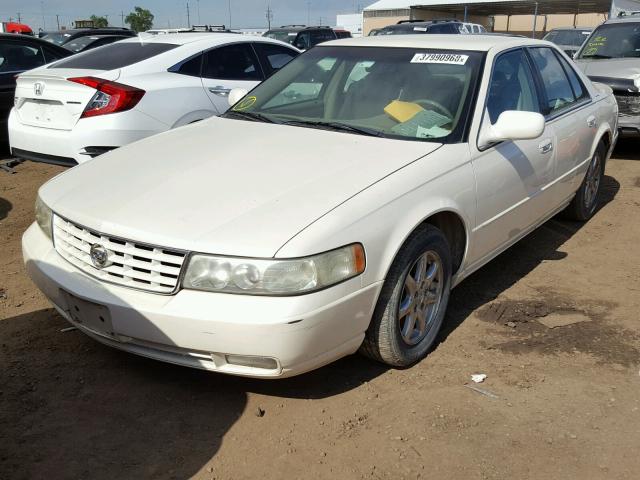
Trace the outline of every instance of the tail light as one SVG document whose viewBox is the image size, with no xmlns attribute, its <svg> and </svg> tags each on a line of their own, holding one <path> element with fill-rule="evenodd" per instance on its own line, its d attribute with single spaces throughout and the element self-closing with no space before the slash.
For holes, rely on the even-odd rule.
<svg viewBox="0 0 640 480">
<path fill-rule="evenodd" d="M 132 109 L 140 100 L 144 96 L 145 91 L 134 87 L 94 77 L 77 77 L 68 79 L 69 81 L 81 84 L 96 89 L 97 91 L 85 108 L 80 118 L 84 118 L 120 112 Z"/>
</svg>

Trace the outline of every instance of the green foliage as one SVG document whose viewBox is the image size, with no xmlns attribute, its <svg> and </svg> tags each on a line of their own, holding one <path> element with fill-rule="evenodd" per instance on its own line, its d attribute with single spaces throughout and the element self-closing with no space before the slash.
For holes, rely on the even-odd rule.
<svg viewBox="0 0 640 480">
<path fill-rule="evenodd" d="M 103 28 L 108 26 L 108 21 L 106 17 L 94 15 L 91 15 L 90 19 L 93 23 L 95 28 Z"/>
<path fill-rule="evenodd" d="M 142 32 L 151 29 L 153 25 L 154 16 L 149 10 L 136 6 L 133 12 L 129 13 L 125 18 L 125 22 L 130 25 L 131 29 L 137 32 Z"/>
</svg>

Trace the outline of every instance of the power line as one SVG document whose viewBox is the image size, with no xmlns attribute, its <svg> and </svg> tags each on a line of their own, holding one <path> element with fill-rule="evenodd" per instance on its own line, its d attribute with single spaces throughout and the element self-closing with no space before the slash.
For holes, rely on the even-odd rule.
<svg viewBox="0 0 640 480">
<path fill-rule="evenodd" d="M 266 16 L 268 24 L 268 28 L 270 31 L 271 27 L 271 23 L 273 19 L 273 12 L 269 4 L 267 7 L 266 14 Z"/>
</svg>

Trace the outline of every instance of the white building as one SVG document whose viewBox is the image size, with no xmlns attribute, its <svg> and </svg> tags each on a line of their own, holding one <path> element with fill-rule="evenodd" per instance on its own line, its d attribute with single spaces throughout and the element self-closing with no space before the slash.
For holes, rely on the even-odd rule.
<svg viewBox="0 0 640 480">
<path fill-rule="evenodd" d="M 341 14 L 337 15 L 336 20 L 336 28 L 341 29 L 347 30 L 351 33 L 353 37 L 357 37 L 362 36 L 363 21 L 363 17 L 362 13 L 356 13 L 352 14 Z"/>
</svg>

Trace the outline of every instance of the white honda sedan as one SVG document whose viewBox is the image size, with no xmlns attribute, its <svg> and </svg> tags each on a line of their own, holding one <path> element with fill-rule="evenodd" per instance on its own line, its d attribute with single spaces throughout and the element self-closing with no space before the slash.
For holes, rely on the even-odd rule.
<svg viewBox="0 0 640 480">
<path fill-rule="evenodd" d="M 20 75 L 17 80 L 14 106 L 9 119 L 9 138 L 13 154 L 24 159 L 66 165 L 81 163 L 103 153 L 146 137 L 223 113 L 228 109 L 228 92 L 234 88 L 252 88 L 286 64 L 301 52 L 286 43 L 259 37 L 253 38 L 231 33 L 188 33 L 135 37 L 70 57 Z"/>
<path fill-rule="evenodd" d="M 385 36 L 327 42 L 303 54 L 243 98 L 226 114 L 119 149 L 72 169 L 41 187 L 36 207 L 36 222 L 24 233 L 23 248 L 28 273 L 65 318 L 88 335 L 108 345 L 159 360 L 226 373 L 259 377 L 285 377 L 314 369 L 358 350 L 391 366 L 409 366 L 426 356 L 442 326 L 452 287 L 558 212 L 584 222 L 596 212 L 604 169 L 617 138 L 616 102 L 609 87 L 592 84 L 559 49 L 547 42 L 510 37 L 462 36 Z"/>
</svg>

